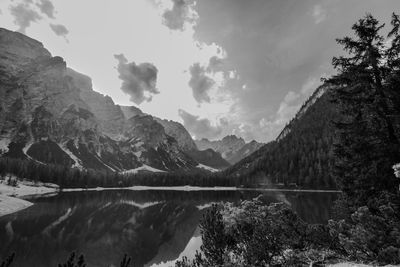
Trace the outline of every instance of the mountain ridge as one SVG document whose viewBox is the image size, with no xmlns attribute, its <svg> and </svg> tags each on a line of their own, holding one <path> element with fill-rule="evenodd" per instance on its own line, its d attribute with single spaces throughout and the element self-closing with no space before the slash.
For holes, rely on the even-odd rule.
<svg viewBox="0 0 400 267">
<path fill-rule="evenodd" d="M 337 185 L 331 171 L 333 164 L 333 156 L 332 151 L 334 143 L 333 128 L 332 121 L 336 120 L 339 116 L 336 106 L 331 100 L 331 92 L 336 88 L 331 85 L 325 84 L 316 89 L 314 92 L 299 110 L 291 121 L 286 125 L 277 138 L 273 141 L 268 143 L 249 156 L 245 157 L 237 163 L 226 170 L 225 175 L 233 177 L 241 177 L 245 180 L 250 180 L 255 184 L 267 186 L 298 186 L 308 188 L 334 189 Z"/>
<path fill-rule="evenodd" d="M 254 140 L 250 142 L 246 143 L 244 139 L 235 135 L 228 135 L 220 140 L 211 141 L 205 138 L 199 140 L 195 140 L 197 147 L 201 150 L 211 149 L 221 154 L 223 158 L 231 164 L 235 164 L 243 158 L 251 154 L 258 149 L 264 145 L 264 144 L 258 142 Z"/>
<path fill-rule="evenodd" d="M 0 98 L 0 156 L 13 157 L 32 160 L 46 164 L 59 164 L 69 167 L 86 168 L 109 171 L 125 171 L 138 168 L 145 165 L 164 171 L 190 171 L 205 163 L 197 161 L 186 152 L 183 143 L 166 133 L 172 126 L 186 130 L 183 126 L 176 122 L 170 122 L 161 124 L 162 120 L 144 113 L 134 106 L 126 107 L 115 104 L 112 99 L 93 90 L 91 78 L 67 67 L 67 63 L 60 57 L 54 56 L 38 41 L 19 33 L 0 28 L 0 79 L 1 85 Z M 186 145 L 192 146 L 192 150 L 196 151 L 197 147 L 186 138 Z"/>
</svg>

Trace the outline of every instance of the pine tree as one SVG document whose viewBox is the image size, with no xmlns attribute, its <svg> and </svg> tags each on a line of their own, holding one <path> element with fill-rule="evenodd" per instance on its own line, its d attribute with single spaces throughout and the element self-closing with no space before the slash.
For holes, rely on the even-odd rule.
<svg viewBox="0 0 400 267">
<path fill-rule="evenodd" d="M 393 119 L 396 114 L 393 101 L 400 92 L 393 89 L 394 83 L 392 79 L 398 80 L 399 76 L 390 65 L 397 64 L 400 49 L 392 44 L 391 48 L 386 48 L 386 39 L 379 33 L 385 25 L 379 23 L 372 15 L 368 14 L 352 26 L 356 38 L 346 37 L 336 40 L 349 53 L 349 57 L 334 57 L 332 63 L 338 73 L 327 81 L 337 86 L 333 96 L 333 101 L 338 105 L 341 116 L 340 120 L 335 122 L 336 131 L 335 154 L 335 172 L 336 178 L 340 183 L 342 190 L 354 201 L 359 204 L 366 204 L 370 195 L 383 190 L 393 191 L 397 189 L 397 182 L 390 167 L 398 161 L 400 154 L 399 150 L 398 123 Z M 389 37 L 394 36 L 398 37 L 398 23 L 397 16 L 393 15 L 392 23 L 393 27 Z"/>
<path fill-rule="evenodd" d="M 206 261 L 205 260 L 206 266 L 223 266 L 224 262 L 224 257 L 227 244 L 226 239 L 224 233 L 224 225 L 222 217 L 218 207 L 214 204 L 207 212 L 203 217 L 200 226 L 202 237 L 202 243 L 201 249 L 205 257 Z"/>
</svg>

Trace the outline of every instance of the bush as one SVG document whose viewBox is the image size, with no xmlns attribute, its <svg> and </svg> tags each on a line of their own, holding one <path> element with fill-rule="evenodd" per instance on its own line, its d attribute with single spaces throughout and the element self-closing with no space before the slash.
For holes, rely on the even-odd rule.
<svg viewBox="0 0 400 267">
<path fill-rule="evenodd" d="M 380 197 L 368 206 L 359 207 L 351 216 L 350 220 L 329 221 L 330 232 L 333 238 L 337 239 L 343 250 L 349 255 L 351 259 L 367 262 L 372 262 L 376 261 L 381 264 L 400 264 L 400 221 L 398 212 L 400 207 L 394 202 L 385 200 L 389 199 Z"/>
<path fill-rule="evenodd" d="M 286 266 L 315 263 L 323 263 L 327 260 L 338 255 L 330 247 L 335 247 L 330 237 L 328 227 L 320 225 L 308 225 L 303 221 L 286 205 L 282 203 L 277 203 L 267 206 L 256 200 L 251 201 L 244 201 L 238 206 L 227 204 L 224 208 L 214 205 L 206 214 L 200 224 L 201 225 L 203 245 L 193 261 L 184 258 L 176 263 L 176 267 L 223 266 Z"/>
</svg>

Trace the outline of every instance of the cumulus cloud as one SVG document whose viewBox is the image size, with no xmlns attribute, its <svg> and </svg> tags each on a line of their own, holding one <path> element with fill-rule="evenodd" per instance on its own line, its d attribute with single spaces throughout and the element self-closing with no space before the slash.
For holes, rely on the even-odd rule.
<svg viewBox="0 0 400 267">
<path fill-rule="evenodd" d="M 40 0 L 35 4 L 33 0 L 21 0 L 18 4 L 12 5 L 9 8 L 11 14 L 14 18 L 14 24 L 19 26 L 18 32 L 25 33 L 27 28 L 31 25 L 32 22 L 35 22 L 43 19 L 42 14 L 44 14 L 51 19 L 55 19 L 55 8 L 53 4 L 50 0 Z M 67 28 L 63 25 L 59 24 L 54 24 L 50 23 L 49 25 L 52 31 L 57 35 L 66 38 L 66 36 L 69 32 Z"/>
<path fill-rule="evenodd" d="M 313 7 L 312 15 L 314 19 L 315 24 L 318 24 L 324 21 L 327 17 L 327 11 L 319 4 L 318 4 Z"/>
<path fill-rule="evenodd" d="M 200 63 L 194 63 L 189 69 L 191 76 L 191 78 L 189 82 L 189 86 L 192 88 L 193 96 L 198 103 L 206 102 L 210 103 L 210 97 L 208 93 L 215 83 L 215 81 L 206 74 L 206 69 L 198 64 Z"/>
<path fill-rule="evenodd" d="M 20 3 L 16 5 L 10 6 L 10 10 L 11 14 L 14 18 L 14 24 L 18 26 L 19 27 L 18 31 L 22 33 L 25 33 L 27 28 L 31 25 L 32 22 L 40 21 L 39 20 L 43 18 L 34 10 L 30 7 L 29 2 L 27 3 Z"/>
<path fill-rule="evenodd" d="M 119 75 L 119 77 L 122 81 L 121 90 L 126 94 L 130 95 L 130 100 L 136 104 L 140 104 L 145 101 L 150 102 L 152 99 L 152 95 L 160 93 L 156 87 L 158 69 L 153 64 L 149 63 L 142 63 L 138 65 L 134 62 L 129 63 L 125 56 L 122 54 L 119 55 L 113 55 L 119 61 L 117 68 Z"/>
<path fill-rule="evenodd" d="M 268 119 L 263 117 L 259 122 L 258 126 L 260 127 L 260 130 L 267 133 L 270 139 L 276 138 L 283 128 L 296 114 L 299 110 L 301 106 L 310 95 L 314 92 L 321 82 L 317 78 L 313 77 L 309 77 L 302 86 L 300 92 L 289 91 L 285 96 L 280 104 L 276 114 Z"/>
<path fill-rule="evenodd" d="M 184 31 L 186 22 L 191 24 L 194 23 L 197 17 L 197 13 L 193 9 L 194 4 L 194 0 L 172 0 L 173 5 L 171 9 L 167 10 L 163 13 L 163 23 L 169 28 L 173 30 L 177 30 Z"/>
<path fill-rule="evenodd" d="M 181 109 L 179 109 L 179 115 L 182 119 L 185 127 L 191 134 L 195 136 L 196 139 L 206 138 L 210 139 L 214 139 L 218 137 L 222 132 L 222 126 L 220 125 L 212 125 L 209 119 L 203 118 L 201 118 L 198 116 L 193 115 Z M 223 118 L 221 121 L 222 125 L 227 123 Z"/>
<path fill-rule="evenodd" d="M 39 3 L 35 4 L 38 6 L 42 13 L 44 13 L 46 15 L 50 18 L 55 19 L 55 10 L 54 6 L 50 0 L 40 0 Z"/>
<path fill-rule="evenodd" d="M 50 27 L 52 30 L 56 35 L 66 37 L 66 36 L 69 32 L 67 28 L 63 25 L 59 24 L 50 24 Z"/>
<path fill-rule="evenodd" d="M 320 85 L 321 81 L 315 77 L 309 77 L 305 83 L 303 85 L 301 89 L 301 93 L 304 95 L 311 95 L 312 92 Z M 325 72 L 321 77 L 326 76 Z"/>
<path fill-rule="evenodd" d="M 207 71 L 211 72 L 215 72 L 220 71 L 222 70 L 223 62 L 224 64 L 224 59 L 217 56 L 212 56 L 209 60 L 209 65 L 208 63 Z"/>
</svg>

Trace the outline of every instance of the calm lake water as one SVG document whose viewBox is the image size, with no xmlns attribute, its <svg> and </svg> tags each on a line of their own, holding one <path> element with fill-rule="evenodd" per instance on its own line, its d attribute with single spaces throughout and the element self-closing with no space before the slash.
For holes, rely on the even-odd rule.
<svg viewBox="0 0 400 267">
<path fill-rule="evenodd" d="M 55 267 L 61 261 L 65 262 L 70 252 L 75 250 L 84 254 L 89 267 L 94 266 L 117 266 L 125 253 L 133 257 L 134 266 L 173 266 L 176 259 L 184 255 L 191 257 L 201 244 L 201 239 L 198 227 L 199 221 L 210 203 L 225 202 L 238 202 L 244 199 L 251 199 L 261 194 L 271 202 L 286 202 L 306 221 L 312 223 L 325 223 L 329 218 L 333 202 L 337 197 L 337 193 L 283 192 L 236 191 L 144 191 L 115 190 L 109 191 L 66 192 L 53 196 L 32 199 L 35 205 L 16 213 L 0 217 L 0 259 L 4 258 L 12 252 L 16 252 L 16 266 L 26 267 L 47 266 Z"/>
</svg>

